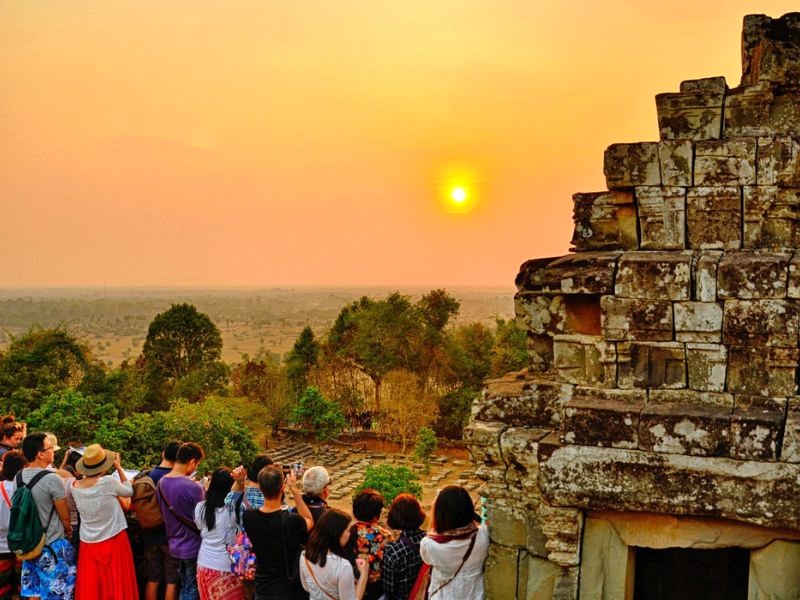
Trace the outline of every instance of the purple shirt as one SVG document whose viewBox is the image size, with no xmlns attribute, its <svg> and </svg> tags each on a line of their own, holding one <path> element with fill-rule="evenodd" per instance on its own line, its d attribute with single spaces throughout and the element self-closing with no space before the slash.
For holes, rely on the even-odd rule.
<svg viewBox="0 0 800 600">
<path fill-rule="evenodd" d="M 183 560 L 196 559 L 201 545 L 201 537 L 194 524 L 194 511 L 196 504 L 204 499 L 204 491 L 200 484 L 187 477 L 165 477 L 161 478 L 158 484 L 160 504 L 165 523 L 170 554 L 175 558 Z M 168 503 L 180 517 L 179 519 L 169 508 Z"/>
</svg>

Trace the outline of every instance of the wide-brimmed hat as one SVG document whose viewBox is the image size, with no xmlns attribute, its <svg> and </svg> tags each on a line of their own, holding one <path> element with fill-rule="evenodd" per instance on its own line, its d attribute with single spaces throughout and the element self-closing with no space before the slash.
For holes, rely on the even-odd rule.
<svg viewBox="0 0 800 600">
<path fill-rule="evenodd" d="M 82 457 L 77 462 L 75 467 L 78 472 L 86 476 L 90 476 L 105 472 L 110 469 L 116 459 L 117 453 L 105 450 L 99 443 L 87 446 Z"/>
</svg>

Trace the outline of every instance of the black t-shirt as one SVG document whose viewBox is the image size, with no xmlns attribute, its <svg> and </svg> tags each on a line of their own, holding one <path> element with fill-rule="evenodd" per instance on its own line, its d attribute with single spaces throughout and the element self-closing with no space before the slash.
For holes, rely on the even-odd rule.
<svg viewBox="0 0 800 600">
<path fill-rule="evenodd" d="M 306 543 L 308 536 L 305 520 L 298 515 L 282 511 L 267 513 L 253 509 L 244 511 L 243 520 L 243 527 L 251 541 L 257 560 L 255 587 L 258 595 L 281 597 L 289 599 L 308 598 L 308 594 L 303 590 L 298 574 L 298 564 L 301 546 Z M 287 563 L 292 581 L 287 577 Z M 283 547 L 288 548 L 288 558 Z"/>
</svg>

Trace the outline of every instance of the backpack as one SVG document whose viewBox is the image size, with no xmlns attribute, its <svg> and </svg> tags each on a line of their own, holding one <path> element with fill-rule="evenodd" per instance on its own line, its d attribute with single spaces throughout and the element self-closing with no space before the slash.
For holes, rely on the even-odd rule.
<svg viewBox="0 0 800 600">
<path fill-rule="evenodd" d="M 43 529 L 31 489 L 45 476 L 54 472 L 49 470 L 43 470 L 36 474 L 27 485 L 23 483 L 21 470 L 16 476 L 16 482 L 17 488 L 12 496 L 8 533 L 7 536 L 9 549 L 19 558 L 23 560 L 29 560 L 37 558 L 41 554 L 46 542 L 46 532 L 52 519 L 55 509 L 55 505 L 52 506 L 46 526 Z"/>
<path fill-rule="evenodd" d="M 251 541 L 245 532 L 242 525 L 240 517 L 240 508 L 244 500 L 246 502 L 245 506 L 249 508 L 249 504 L 244 497 L 244 492 L 236 502 L 234 506 L 234 513 L 237 525 L 237 531 L 233 542 L 227 546 L 227 550 L 231 563 L 231 572 L 236 575 L 239 579 L 244 580 L 251 581 L 255 579 L 256 566 L 256 558 Z"/>
<path fill-rule="evenodd" d="M 132 479 L 133 494 L 131 500 L 131 510 L 136 514 L 143 532 L 144 533 L 150 533 L 165 529 L 164 521 L 160 506 L 158 501 L 156 485 L 150 476 L 150 471 L 144 471 Z"/>
</svg>

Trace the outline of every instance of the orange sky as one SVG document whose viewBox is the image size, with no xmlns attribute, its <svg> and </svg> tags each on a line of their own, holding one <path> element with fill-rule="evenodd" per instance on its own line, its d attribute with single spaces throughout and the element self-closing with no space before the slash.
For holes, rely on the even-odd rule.
<svg viewBox="0 0 800 600">
<path fill-rule="evenodd" d="M 528 258 L 566 253 L 571 235 L 572 192 L 603 190 L 602 151 L 609 143 L 658 139 L 654 94 L 677 90 L 681 80 L 724 74 L 732 87 L 740 80 L 739 44 L 742 16 L 756 11 L 776 17 L 799 7 L 794 1 L 691 0 L 548 1 L 522 0 L 346 0 L 120 1 L 0 0 L 0 286 L 289 285 L 512 285 L 519 264 Z M 471 210 L 454 214 L 442 202 L 440 188 L 456 175 L 467 179 Z"/>
</svg>

